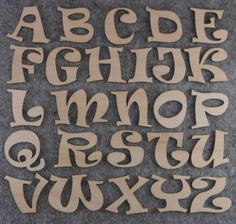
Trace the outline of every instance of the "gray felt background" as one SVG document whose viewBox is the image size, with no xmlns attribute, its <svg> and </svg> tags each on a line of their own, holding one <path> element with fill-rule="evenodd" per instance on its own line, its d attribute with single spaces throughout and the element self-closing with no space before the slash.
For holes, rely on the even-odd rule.
<svg viewBox="0 0 236 224">
<path fill-rule="evenodd" d="M 235 76 L 236 48 L 236 0 L 213 0 L 209 1 L 203 0 L 158 0 L 140 1 L 134 0 L 126 1 L 116 0 L 76 1 L 54 0 L 0 0 L 0 151 L 0 224 L 40 223 L 45 224 L 88 224 L 106 224 L 110 223 L 135 224 L 144 223 L 179 224 L 183 223 L 204 224 L 234 224 L 236 220 L 236 209 L 235 205 L 236 193 L 235 165 L 236 161 L 235 150 L 236 112 L 236 80 Z M 193 14 L 189 8 L 193 7 L 215 9 L 225 9 L 223 19 L 217 22 L 217 27 L 225 27 L 229 32 L 228 40 L 219 46 L 225 48 L 229 55 L 228 59 L 220 64 L 228 76 L 228 82 L 222 83 L 211 83 L 201 84 L 187 82 L 187 76 L 181 83 L 174 85 L 163 84 L 157 81 L 147 84 L 135 84 L 123 85 L 104 82 L 90 83 L 85 82 L 88 75 L 88 57 L 82 52 L 83 62 L 79 63 L 80 69 L 78 76 L 78 81 L 70 85 L 61 87 L 55 87 L 49 84 L 45 76 L 45 62 L 37 67 L 35 76 L 27 77 L 27 84 L 7 85 L 6 82 L 10 79 L 12 55 L 10 44 L 30 46 L 42 46 L 47 56 L 49 51 L 57 46 L 73 46 L 81 49 L 99 46 L 111 46 L 104 34 L 103 23 L 106 13 L 113 7 L 128 7 L 134 10 L 138 16 L 138 22 L 125 30 L 120 27 L 121 32 L 125 34 L 131 30 L 136 32 L 134 40 L 129 44 L 125 46 L 122 58 L 122 72 L 127 80 L 134 68 L 134 59 L 127 49 L 134 48 L 154 47 L 161 46 L 186 48 L 200 46 L 206 49 L 214 46 L 205 44 L 192 44 L 191 39 L 194 34 L 194 25 Z M 119 190 L 109 183 L 105 183 L 102 188 L 105 193 L 105 203 L 102 210 L 95 212 L 90 212 L 82 204 L 74 214 L 64 214 L 53 209 L 48 203 L 47 197 L 51 183 L 45 189 L 39 200 L 37 213 L 24 215 L 20 213 L 12 197 L 8 184 L 3 178 L 6 175 L 29 180 L 34 178 L 34 174 L 24 169 L 19 169 L 10 165 L 4 155 L 3 147 L 7 136 L 14 131 L 24 129 L 34 130 L 39 136 L 42 142 L 41 155 L 46 159 L 46 167 L 39 173 L 48 179 L 51 174 L 63 177 L 69 177 L 73 174 L 80 174 L 87 173 L 89 178 L 93 180 L 105 180 L 109 178 L 127 175 L 131 176 L 130 184 L 135 183 L 137 175 L 150 178 L 153 173 L 171 179 L 173 174 L 189 175 L 193 178 L 204 176 L 227 176 L 227 186 L 222 194 L 232 199 L 233 205 L 229 211 L 221 214 L 196 214 L 171 212 L 159 213 L 155 208 L 164 206 L 164 202 L 156 199 L 151 195 L 150 189 L 152 180 L 141 189 L 136 194 L 143 206 L 149 208 L 149 213 L 127 216 L 124 211 L 128 209 L 126 204 L 121 206 L 119 214 L 110 213 L 104 209 L 120 195 Z M 172 171 L 162 169 L 156 165 L 153 157 L 154 147 L 154 142 L 148 143 L 144 133 L 148 131 L 169 131 L 160 126 L 154 119 L 151 109 L 156 96 L 162 92 L 171 89 L 178 89 L 184 92 L 188 98 L 188 112 L 183 125 L 173 131 L 185 131 L 184 149 L 190 151 L 195 143 L 190 139 L 192 134 L 213 134 L 215 129 L 229 132 L 225 144 L 225 155 L 230 158 L 230 163 L 213 169 L 209 167 L 202 169 L 194 168 L 190 162 L 182 168 Z M 69 89 L 70 93 L 80 88 L 85 88 L 89 97 L 96 92 L 101 91 L 107 93 L 110 97 L 110 109 L 106 116 L 110 121 L 109 123 L 92 125 L 90 129 L 98 134 L 99 138 L 98 148 L 104 153 L 104 159 L 98 166 L 87 169 L 82 169 L 75 167 L 63 169 L 53 168 L 57 161 L 57 152 L 59 144 L 59 139 L 54 121 L 57 117 L 55 101 L 49 92 L 55 90 Z M 136 130 L 143 134 L 144 139 L 141 145 L 145 148 L 145 157 L 143 163 L 137 167 L 128 169 L 114 168 L 106 162 L 106 156 L 111 149 L 108 144 L 112 133 L 126 128 Z M 108 93 L 113 90 L 127 90 L 131 92 L 140 87 L 144 88 L 147 92 L 150 104 L 149 119 L 153 125 L 152 129 L 137 127 L 137 112 L 133 113 L 133 126 L 116 128 L 115 122 L 118 118 L 115 106 L 115 98 Z M 91 12 L 91 22 L 95 27 L 95 36 L 89 43 L 83 44 L 66 42 L 62 43 L 58 39 L 62 32 L 62 27 L 60 14 L 57 10 L 57 6 L 70 7 L 88 7 Z M 183 25 L 184 35 L 182 39 L 175 43 L 147 43 L 146 37 L 150 34 L 148 14 L 145 10 L 145 6 L 161 9 L 173 10 L 179 15 Z M 204 92 L 221 91 L 228 95 L 230 100 L 230 105 L 226 113 L 219 118 L 210 117 L 211 127 L 192 130 L 191 127 L 194 123 L 194 98 L 190 96 L 191 89 Z M 37 5 L 40 11 L 47 36 L 51 41 L 47 44 L 31 44 L 31 34 L 23 32 L 26 38 L 23 45 L 5 36 L 15 28 L 23 6 L 30 6 Z M 45 109 L 45 118 L 41 127 L 20 127 L 10 128 L 9 124 L 12 120 L 11 98 L 6 88 L 25 89 L 29 90 L 25 110 L 33 105 L 42 105 Z M 151 68 L 156 62 L 156 53 L 152 53 L 148 60 L 148 71 L 151 75 Z M 61 126 L 62 130 L 73 131 L 83 131 L 88 130 L 71 125 L 72 126 Z M 197 192 L 193 191 L 192 196 L 180 203 L 188 209 L 193 198 Z M 176 104 L 166 106 L 167 110 L 162 112 L 168 115 L 176 111 Z M 178 190 L 180 186 L 174 181 L 165 188 L 170 191 Z M 69 186 L 64 193 L 64 199 L 68 199 Z M 213 139 L 207 145 L 208 151 L 212 147 Z M 167 24 L 166 29 L 171 29 L 173 24 Z M 107 56 L 105 47 L 101 55 Z M 186 74 L 191 74 L 188 66 Z M 188 62 L 187 55 L 184 55 L 186 62 Z M 211 77 L 206 73 L 207 80 Z M 30 189 L 27 194 L 28 200 L 30 193 Z M 103 72 L 109 69 L 105 66 Z"/>
</svg>

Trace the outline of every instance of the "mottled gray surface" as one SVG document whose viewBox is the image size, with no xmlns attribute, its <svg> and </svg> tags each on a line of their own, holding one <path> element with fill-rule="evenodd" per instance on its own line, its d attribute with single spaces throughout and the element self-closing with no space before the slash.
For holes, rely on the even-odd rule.
<svg viewBox="0 0 236 224">
<path fill-rule="evenodd" d="M 125 1 L 118 0 L 74 1 L 54 0 L 48 1 L 24 0 L 0 0 L 0 7 L 0 127 L 0 211 L 0 224 L 6 224 L 11 223 L 15 224 L 24 223 L 63 224 L 67 223 L 96 224 L 120 223 L 125 224 L 153 223 L 172 224 L 190 223 L 197 224 L 236 224 L 236 210 L 235 206 L 236 192 L 235 166 L 236 162 L 235 151 L 236 142 L 235 137 L 236 125 L 235 121 L 236 115 L 235 91 L 236 80 L 235 76 L 236 44 L 236 1 L 230 0 L 221 1 L 217 0 L 208 1 L 204 0 L 159 0 L 139 1 L 135 0 Z M 123 71 L 124 77 L 129 78 L 134 68 L 134 59 L 126 49 L 162 46 L 186 48 L 196 46 L 202 46 L 204 50 L 214 45 L 200 44 L 192 44 L 191 39 L 194 34 L 193 15 L 189 7 L 220 9 L 225 10 L 223 19 L 216 23 L 218 27 L 225 27 L 229 32 L 229 39 L 220 46 L 227 50 L 229 56 L 227 61 L 222 62 L 221 66 L 227 74 L 229 81 L 225 83 L 201 84 L 187 82 L 187 76 L 181 83 L 174 85 L 166 85 L 155 81 L 151 84 L 133 84 L 125 85 L 102 82 L 89 84 L 85 82 L 88 74 L 87 69 L 87 58 L 80 64 L 80 71 L 78 75 L 78 81 L 70 85 L 62 87 L 55 87 L 49 84 L 45 77 L 45 62 L 37 68 L 35 76 L 27 77 L 27 84 L 9 85 L 5 84 L 10 78 L 12 53 L 9 48 L 10 44 L 21 44 L 5 36 L 15 28 L 23 6 L 30 6 L 33 5 L 39 6 L 47 37 L 51 39 L 50 44 L 34 45 L 33 46 L 42 46 L 47 54 L 52 49 L 57 46 L 73 46 L 81 49 L 99 46 L 111 46 L 104 35 L 103 24 L 104 18 L 109 9 L 116 7 L 128 7 L 134 10 L 138 16 L 138 23 L 128 28 L 136 32 L 134 40 L 128 45 L 124 46 L 124 52 L 122 56 Z M 148 131 L 167 131 L 156 122 L 150 109 L 150 121 L 153 125 L 152 129 L 137 127 L 137 121 L 135 117 L 133 129 L 143 133 L 144 139 L 142 145 L 145 149 L 145 157 L 143 162 L 140 166 L 128 169 L 115 168 L 109 165 L 105 158 L 110 150 L 109 141 L 111 134 L 116 130 L 125 129 L 115 127 L 115 122 L 118 118 L 115 106 L 114 96 L 110 97 L 111 108 L 106 116 L 111 122 L 107 124 L 97 124 L 92 126 L 91 130 L 97 133 L 100 141 L 98 147 L 104 154 L 103 162 L 96 167 L 88 169 L 73 168 L 57 169 L 53 167 L 57 161 L 57 154 L 59 139 L 54 121 L 57 117 L 54 98 L 48 93 L 53 90 L 68 89 L 72 92 L 80 88 L 85 88 L 89 96 L 98 91 L 108 93 L 113 90 L 126 90 L 133 91 L 140 87 L 144 88 L 148 94 L 151 108 L 156 96 L 163 91 L 170 89 L 180 89 L 188 95 L 188 113 L 184 124 L 174 131 L 185 131 L 184 149 L 190 152 L 194 144 L 190 139 L 192 134 L 212 133 L 216 129 L 229 132 L 225 145 L 225 153 L 230 159 L 230 164 L 220 166 L 214 169 L 210 167 L 199 169 L 194 168 L 190 162 L 182 168 L 172 171 L 164 170 L 156 165 L 153 156 L 154 142 L 148 143 L 144 134 Z M 161 201 L 156 199 L 150 194 L 151 181 L 136 194 L 143 206 L 149 208 L 149 213 L 128 216 L 123 212 L 127 209 L 127 205 L 121 205 L 119 215 L 104 210 L 119 194 L 118 188 L 107 183 L 102 187 L 105 193 L 105 206 L 100 211 L 90 212 L 82 204 L 74 214 L 65 214 L 57 211 L 50 207 L 47 198 L 50 186 L 47 187 L 39 201 L 37 214 L 21 214 L 16 205 L 10 192 L 8 183 L 2 178 L 6 175 L 24 179 L 32 179 L 35 175 L 24 169 L 19 169 L 10 165 L 4 155 L 3 146 L 7 136 L 14 131 L 23 129 L 22 127 L 10 128 L 9 124 L 12 120 L 10 94 L 6 92 L 6 88 L 26 89 L 30 91 L 27 98 L 28 106 L 42 104 L 46 111 L 45 118 L 41 127 L 24 127 L 36 132 L 42 141 L 41 154 L 46 159 L 46 168 L 39 173 L 48 178 L 53 174 L 63 177 L 75 174 L 88 173 L 89 178 L 93 180 L 107 180 L 108 178 L 121 176 L 130 174 L 133 183 L 139 175 L 149 178 L 154 174 L 169 178 L 174 174 L 190 175 L 194 178 L 201 176 L 227 176 L 227 186 L 222 194 L 232 199 L 233 205 L 229 211 L 221 214 L 195 214 L 170 212 L 160 213 L 155 209 L 165 204 Z M 95 36 L 89 43 L 83 44 L 65 42 L 61 43 L 59 39 L 62 29 L 60 14 L 57 10 L 57 6 L 70 7 L 76 7 L 85 6 L 91 10 L 91 22 L 95 27 Z M 147 43 L 146 38 L 150 33 L 148 14 L 145 10 L 145 6 L 161 9 L 169 9 L 178 13 L 183 23 L 184 35 L 182 39 L 175 43 Z M 193 99 L 190 95 L 191 89 L 204 92 L 217 91 L 223 91 L 229 96 L 230 104 L 228 111 L 219 119 L 210 117 L 211 127 L 191 130 L 191 127 L 194 123 L 194 110 Z M 88 130 L 74 126 L 63 126 L 64 130 L 73 131 Z M 183 206 L 188 208 L 196 192 L 194 191 L 190 198 L 181 202 Z M 149 58 L 148 69 L 149 73 L 156 60 L 156 54 Z M 29 32 L 23 45 L 32 47 L 30 33 Z M 177 184 L 170 182 L 169 190 L 177 190 Z M 120 29 L 124 34 L 128 31 Z M 213 142 L 208 144 L 208 150 Z M 128 59 L 132 63 L 126 63 Z M 191 73 L 188 68 L 187 74 Z M 109 68 L 105 66 L 104 71 Z M 169 110 L 173 109 L 170 105 Z"/>
</svg>

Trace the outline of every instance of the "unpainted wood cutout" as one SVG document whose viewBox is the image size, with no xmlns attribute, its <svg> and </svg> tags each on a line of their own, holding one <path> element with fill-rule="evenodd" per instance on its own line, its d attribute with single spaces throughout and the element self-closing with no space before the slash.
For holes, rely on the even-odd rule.
<svg viewBox="0 0 236 224">
<path fill-rule="evenodd" d="M 47 197 L 49 205 L 57 211 L 68 213 L 76 212 L 80 203 L 92 212 L 104 209 L 113 213 L 119 213 L 120 208 L 124 203 L 128 203 L 127 215 L 145 213 L 150 210 L 139 198 L 139 192 L 147 189 L 147 182 L 151 185 L 149 194 L 156 199 L 164 201 L 166 205 L 155 208 L 160 212 L 220 213 L 227 211 L 233 205 L 230 198 L 217 195 L 222 193 L 226 186 L 226 177 L 210 177 L 206 176 L 194 178 L 182 175 L 173 175 L 173 180 L 182 184 L 177 192 L 169 193 L 165 191 L 167 179 L 158 175 L 160 169 L 175 170 L 185 166 L 190 162 L 196 168 L 201 169 L 208 166 L 217 167 L 230 162 L 225 156 L 225 137 L 228 133 L 219 129 L 214 130 L 214 144 L 207 159 L 204 154 L 211 134 L 193 134 L 191 140 L 195 143 L 191 151 L 185 149 L 184 132 L 175 130 L 185 124 L 185 119 L 188 112 L 188 101 L 190 97 L 195 104 L 194 113 L 195 122 L 192 126 L 193 130 L 211 126 L 208 116 L 221 117 L 226 111 L 229 105 L 229 98 L 222 92 L 200 92 L 192 89 L 191 94 L 187 94 L 185 89 L 172 89 L 173 85 L 185 81 L 185 76 L 188 75 L 187 82 L 201 84 L 207 84 L 206 71 L 210 72 L 209 82 L 228 82 L 227 73 L 218 66 L 228 58 L 227 51 L 220 47 L 204 48 L 200 46 L 188 48 L 160 47 L 153 47 L 130 49 L 127 45 L 136 41 L 136 29 L 132 29 L 124 36 L 119 30 L 120 26 L 130 28 L 138 25 L 139 16 L 135 10 L 117 7 L 109 10 L 104 16 L 103 29 L 106 39 L 112 46 L 107 46 L 108 57 L 101 57 L 104 46 L 92 46 L 82 50 L 83 43 L 88 43 L 95 38 L 96 28 L 91 19 L 93 15 L 90 9 L 82 7 L 72 8 L 56 7 L 61 16 L 62 34 L 58 35 L 62 45 L 45 52 L 45 45 L 51 41 L 45 31 L 38 6 L 27 6 L 22 9 L 22 13 L 14 30 L 6 36 L 19 42 L 19 46 L 11 44 L 12 62 L 10 79 L 7 85 L 27 83 L 31 77 L 37 79 L 37 67 L 45 66 L 45 77 L 49 84 L 59 88 L 54 91 L 49 91 L 48 97 L 52 98 L 56 104 L 57 116 L 55 121 L 60 139 L 57 162 L 53 168 L 78 167 L 82 172 L 84 167 L 94 169 L 106 159 L 109 166 L 114 169 L 123 169 L 136 167 L 142 164 L 146 153 L 152 153 L 157 172 L 147 177 L 137 176 L 134 184 L 130 184 L 132 176 L 109 177 L 106 182 L 120 192 L 120 196 L 107 205 L 104 201 L 106 194 L 102 187 L 104 180 L 91 180 L 87 174 L 72 175 L 71 177 L 60 177 L 52 175 L 48 179 L 36 173 L 34 180 L 24 180 L 9 176 L 5 176 L 16 205 L 22 213 L 36 213 L 40 194 L 50 185 Z M 11 98 L 13 121 L 9 124 L 13 131 L 5 140 L 4 151 L 7 161 L 16 168 L 24 168 L 31 172 L 38 172 L 46 167 L 45 160 L 41 156 L 42 149 L 37 131 L 23 130 L 31 127 L 42 127 L 46 110 L 42 105 L 33 105 L 25 112 L 25 107 L 30 90 L 7 88 Z M 142 37 L 149 43 L 174 43 L 180 41 L 184 34 L 181 18 L 177 12 L 146 7 L 146 11 L 149 18 L 150 35 Z M 194 17 L 194 30 L 192 43 L 215 44 L 223 43 L 228 38 L 228 31 L 216 25 L 217 21 L 223 18 L 223 10 L 191 8 L 190 10 Z M 89 130 L 96 122 L 102 125 L 111 121 L 106 118 L 110 106 L 115 106 L 119 120 L 115 121 L 116 129 L 110 136 L 110 151 L 105 156 L 102 149 L 97 148 L 100 139 L 98 134 Z M 108 93 L 96 92 L 89 99 L 85 85 L 101 82 L 128 85 L 120 90 L 115 89 Z M 86 84 L 72 93 L 68 92 L 71 84 L 79 81 L 80 63 L 84 63 L 84 56 L 88 58 Z M 122 58 L 128 51 L 135 60 L 133 74 L 124 79 Z M 59 125 L 67 126 L 72 124 L 70 113 L 72 105 L 76 106 L 75 126 L 87 129 L 87 131 L 68 132 Z M 171 102 L 176 102 L 181 106 L 173 116 L 166 116 L 160 113 L 161 108 Z M 133 120 L 130 116 L 134 104 L 138 113 L 137 126 L 145 129 L 145 135 L 133 129 Z M 157 87 L 156 97 L 151 106 L 146 88 L 154 83 Z M 162 20 L 174 22 L 176 28 L 170 32 L 161 32 Z M 157 55 L 157 63 L 149 68 L 149 57 L 153 50 Z M 26 188 L 35 186 L 30 204 L 26 199 Z M 67 187 L 71 187 L 70 196 L 65 204 L 63 191 Z M 172 87 L 163 92 L 158 92 L 158 85 L 163 83 Z M 134 83 L 145 83 L 146 87 L 126 90 Z M 194 189 L 193 202 L 187 207 L 181 203 L 192 195 Z M 22 33 L 22 27 L 26 32 L 31 31 L 30 46 Z M 22 143 L 33 146 L 21 149 L 14 153 L 15 146 Z M 152 132 L 149 128 L 158 128 L 158 124 L 169 132 Z M 101 68 L 104 65 L 109 65 L 109 72 L 106 80 Z M 146 140 L 150 144 L 155 141 L 154 149 L 144 147 L 140 145 Z M 96 105 L 92 121 L 87 115 L 92 106 Z M 89 188 L 89 197 L 84 193 L 83 186 L 85 181 Z M 216 100 L 222 102 L 216 106 L 206 106 L 207 102 L 212 103 Z M 173 139 L 175 143 L 169 156 L 169 144 Z M 187 64 L 189 60 L 191 74 L 186 74 Z M 156 123 L 151 122 L 149 117 L 150 111 Z M 28 16 L 35 17 L 29 22 L 24 18 Z M 32 43 L 40 43 L 39 47 L 32 47 Z M 81 44 L 69 46 L 67 42 Z M 59 78 L 62 71 L 66 79 Z M 63 60 L 63 64 L 58 63 L 58 57 Z M 208 207 L 207 202 L 211 200 L 212 206 Z M 75 15 L 81 15 L 76 19 L 71 19 Z M 73 32 L 80 29 L 86 32 Z M 126 67 L 132 62 L 127 60 Z M 173 64 L 167 64 L 169 58 Z M 69 155 L 73 156 L 74 165 Z M 110 102 L 113 97 L 115 105 Z M 175 166 L 170 160 L 176 161 Z M 206 22 L 206 16 L 211 17 Z M 184 59 L 184 53 L 189 59 Z M 22 130 L 13 130 L 17 127 Z M 22 46 L 24 40 L 27 44 Z M 108 137 L 103 132 L 103 137 Z"/>
</svg>

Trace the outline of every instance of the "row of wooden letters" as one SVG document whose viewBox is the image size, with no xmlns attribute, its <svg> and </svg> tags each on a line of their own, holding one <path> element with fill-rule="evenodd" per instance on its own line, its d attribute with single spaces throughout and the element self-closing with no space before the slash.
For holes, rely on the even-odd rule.
<svg viewBox="0 0 236 224">
<path fill-rule="evenodd" d="M 192 179 L 191 176 L 173 175 L 174 180 L 181 183 L 181 188 L 176 192 L 166 192 L 162 189 L 170 181 L 160 176 L 156 175 L 152 175 L 150 179 L 140 176 L 137 177 L 138 180 L 131 187 L 128 183 L 131 178 L 127 176 L 118 177 L 109 179 L 107 183 L 103 181 L 88 180 L 87 175 L 85 174 L 72 176 L 71 184 L 68 183 L 71 178 L 64 178 L 53 175 L 52 174 L 49 180 L 37 173 L 34 181 L 20 179 L 9 176 L 5 176 L 5 178 L 8 182 L 14 199 L 18 207 L 22 213 L 36 213 L 38 200 L 45 187 L 50 184 L 52 186 L 48 194 L 48 201 L 52 208 L 65 213 L 72 213 L 76 211 L 81 203 L 87 208 L 92 211 L 96 211 L 104 208 L 110 212 L 117 213 L 126 201 L 130 208 L 126 210 L 126 214 L 148 213 L 149 209 L 144 206 L 144 202 L 141 204 L 137 196 L 141 188 L 150 191 L 152 195 L 158 200 L 164 201 L 165 203 L 164 207 L 159 207 L 155 208 L 160 212 L 181 212 L 186 213 L 188 209 L 182 205 L 182 201 L 189 198 L 194 191 L 194 196 L 189 211 L 192 213 L 204 212 L 209 213 L 219 213 L 227 211 L 231 207 L 232 203 L 230 198 L 222 196 L 222 192 L 226 185 L 226 177 L 213 177 L 209 176 L 196 178 Z M 115 185 L 122 194 L 117 199 L 107 206 L 104 205 L 104 196 L 106 193 L 101 190 L 101 185 L 109 184 Z M 26 190 L 30 187 L 35 189 L 32 195 L 31 205 L 30 206 L 25 197 Z M 63 198 L 64 192 L 63 194 L 64 187 L 71 187 L 69 198 L 65 201 Z M 85 182 L 89 189 L 89 196 L 84 193 Z M 152 183 L 151 189 L 146 189 L 145 183 Z M 209 201 L 213 204 L 210 206 L 208 205 Z M 37 182 L 36 186 L 32 182 Z M 197 195 L 195 191 L 200 191 Z"/>
</svg>

